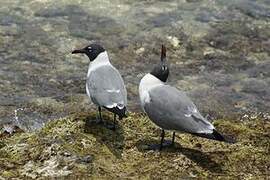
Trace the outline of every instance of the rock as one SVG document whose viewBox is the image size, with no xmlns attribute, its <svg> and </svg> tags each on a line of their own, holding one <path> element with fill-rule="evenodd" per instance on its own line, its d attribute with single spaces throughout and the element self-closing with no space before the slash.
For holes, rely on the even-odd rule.
<svg viewBox="0 0 270 180">
<path fill-rule="evenodd" d="M 146 48 L 142 47 L 138 49 L 134 52 L 137 54 L 141 54 L 146 50 L 144 49 Z"/>
<path fill-rule="evenodd" d="M 13 133 L 15 129 L 15 125 L 11 124 L 4 124 L 3 127 L 4 132 L 6 132 L 10 134 L 12 134 Z"/>
<path fill-rule="evenodd" d="M 91 163 L 94 159 L 95 158 L 91 155 L 86 155 L 88 156 L 81 157 L 77 160 L 79 160 L 79 162 L 87 163 Z"/>
<path fill-rule="evenodd" d="M 226 169 L 226 175 L 223 174 L 219 177 L 243 176 L 242 172 L 246 171 L 250 172 L 247 177 L 256 177 L 259 173 L 264 179 L 266 172 L 265 168 L 269 160 L 268 152 L 269 138 L 265 132 L 269 132 L 269 122 L 261 119 L 262 115 L 251 113 L 250 120 L 245 120 L 245 123 L 236 121 L 232 122 L 226 119 L 218 119 L 213 122 L 216 128 L 225 134 L 232 135 L 237 138 L 238 143 L 232 145 L 204 139 L 185 134 L 180 135 L 181 139 L 176 138 L 176 146 L 165 148 L 163 152 L 149 150 L 149 144 L 156 144 L 158 148 L 159 139 L 156 127 L 147 117 L 139 113 L 130 113 L 129 117 L 122 121 L 118 122 L 119 126 L 115 132 L 101 126 L 93 126 L 89 127 L 89 131 L 85 131 L 85 124 L 87 119 L 95 119 L 95 113 L 77 113 L 65 118 L 52 120 L 38 131 L 29 133 L 22 133 L 9 137 L 1 137 L 0 142 L 5 142 L 4 146 L 0 147 L 0 159 L 1 165 L 0 176 L 9 179 L 16 178 L 21 179 L 30 178 L 34 179 L 71 178 L 77 177 L 84 178 L 94 177 L 98 179 L 117 178 L 125 176 L 130 178 L 145 177 L 149 177 L 165 179 L 169 176 L 186 177 L 195 176 L 199 178 L 203 177 L 208 178 L 217 177 L 217 172 Z M 104 120 L 111 118 L 104 112 Z M 251 161 L 249 157 L 254 157 L 258 157 Z M 144 168 L 137 170 L 143 164 Z M 162 171 L 155 170 L 162 167 Z M 118 148 L 120 144 L 124 148 Z"/>
<path fill-rule="evenodd" d="M 179 47 L 180 42 L 178 38 L 177 37 L 169 36 L 167 38 L 170 42 L 172 46 L 176 48 L 177 47 Z"/>
</svg>

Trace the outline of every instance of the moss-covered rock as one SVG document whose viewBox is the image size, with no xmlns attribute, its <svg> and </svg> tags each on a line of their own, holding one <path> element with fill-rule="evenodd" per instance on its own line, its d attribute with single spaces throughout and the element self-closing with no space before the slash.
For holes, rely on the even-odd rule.
<svg viewBox="0 0 270 180">
<path fill-rule="evenodd" d="M 202 178 L 210 177 L 231 178 L 241 177 L 242 178 L 266 178 L 269 174 L 270 157 L 269 153 L 270 131 L 270 124 L 268 120 L 258 119 L 250 121 L 238 122 L 223 120 L 218 120 L 214 122 L 217 129 L 226 134 L 234 136 L 237 140 L 237 144 L 228 144 L 200 138 L 185 134 L 177 134 L 176 146 L 165 148 L 162 152 L 151 150 L 146 150 L 150 144 L 159 144 L 159 137 L 160 131 L 144 115 L 131 113 L 129 117 L 118 123 L 116 131 L 109 130 L 103 125 L 96 123 L 96 114 L 80 113 L 82 114 L 73 114 L 68 117 L 52 121 L 43 128 L 37 132 L 29 133 L 20 132 L 10 136 L 2 135 L 0 143 L 0 177 L 5 178 L 49 178 L 54 177 L 81 178 L 122 178 L 171 179 L 171 177 L 185 178 L 189 177 Z M 105 122 L 109 123 L 111 118 L 105 114 L 104 116 Z"/>
</svg>

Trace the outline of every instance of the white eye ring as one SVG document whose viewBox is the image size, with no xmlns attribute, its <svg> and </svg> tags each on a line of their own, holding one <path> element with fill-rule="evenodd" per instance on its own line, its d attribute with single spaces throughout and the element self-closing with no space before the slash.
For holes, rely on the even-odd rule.
<svg viewBox="0 0 270 180">
<path fill-rule="evenodd" d="M 88 51 L 91 52 L 92 51 L 92 47 L 88 47 Z"/>
</svg>

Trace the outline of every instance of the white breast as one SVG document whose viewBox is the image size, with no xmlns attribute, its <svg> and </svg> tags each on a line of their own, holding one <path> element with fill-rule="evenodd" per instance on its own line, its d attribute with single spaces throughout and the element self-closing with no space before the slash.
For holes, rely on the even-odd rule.
<svg viewBox="0 0 270 180">
<path fill-rule="evenodd" d="M 94 61 L 90 62 L 88 70 L 87 77 L 89 77 L 90 73 L 100 67 L 106 65 L 112 66 L 109 60 L 109 59 L 108 55 L 106 51 L 105 51 L 101 53 L 96 57 L 96 59 Z"/>
<path fill-rule="evenodd" d="M 144 106 L 145 104 L 150 102 L 151 98 L 150 100 L 149 91 L 152 89 L 158 86 L 160 86 L 164 85 L 164 83 L 154 76 L 152 74 L 148 73 L 141 79 L 139 87 L 139 93 L 141 105 L 143 110 L 144 110 Z"/>
<path fill-rule="evenodd" d="M 92 72 L 96 70 L 98 68 L 105 65 L 108 65 L 113 67 L 110 62 L 109 59 L 108 55 L 106 51 L 105 51 L 101 53 L 96 57 L 96 59 L 95 60 L 89 63 L 88 71 L 87 75 L 87 79 L 88 79 L 91 73 Z M 86 91 L 88 96 L 91 97 L 90 94 L 90 90 L 87 88 L 89 88 L 87 84 L 87 81 L 86 83 Z"/>
</svg>

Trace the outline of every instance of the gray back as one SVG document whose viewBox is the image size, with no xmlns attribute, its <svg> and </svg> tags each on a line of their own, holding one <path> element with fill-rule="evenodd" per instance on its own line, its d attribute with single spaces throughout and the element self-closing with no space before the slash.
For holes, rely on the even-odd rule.
<svg viewBox="0 0 270 180">
<path fill-rule="evenodd" d="M 87 79 L 87 81 L 86 85 L 90 93 L 91 98 L 94 103 L 100 106 L 104 106 L 108 107 L 113 105 L 117 105 L 118 107 L 122 107 L 127 105 L 127 94 L 123 79 L 122 78 L 120 74 L 116 69 L 111 66 L 102 66 L 96 69 L 97 70 L 92 71 Z"/>
<path fill-rule="evenodd" d="M 203 118 L 192 101 L 182 92 L 173 87 L 167 85 L 159 86 L 150 90 L 149 94 L 150 96 L 150 102 L 145 104 L 144 108 L 149 117 L 153 122 L 159 126 L 164 129 L 171 130 L 175 130 L 192 133 L 205 132 L 212 131 L 213 127 L 208 121 Z"/>
</svg>

